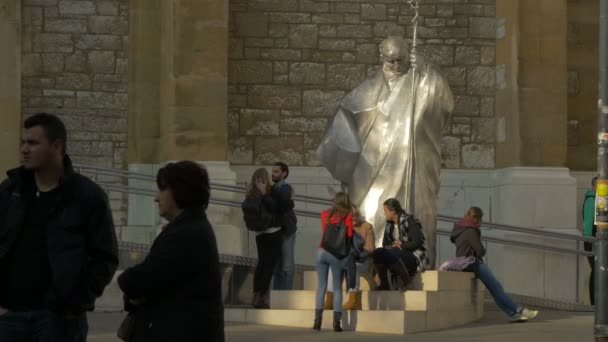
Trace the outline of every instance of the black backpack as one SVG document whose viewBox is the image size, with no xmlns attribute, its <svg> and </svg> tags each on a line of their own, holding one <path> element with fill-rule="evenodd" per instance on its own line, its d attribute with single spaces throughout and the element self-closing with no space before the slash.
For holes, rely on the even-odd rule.
<svg viewBox="0 0 608 342">
<path fill-rule="evenodd" d="M 327 223 L 325 232 L 322 239 L 321 247 L 338 259 L 341 260 L 349 255 L 352 242 L 348 235 L 348 228 L 344 221 L 345 217 L 337 223 Z"/>
<path fill-rule="evenodd" d="M 245 223 L 248 230 L 256 232 L 261 232 L 271 227 L 274 221 L 274 216 L 262 201 L 262 196 L 247 196 L 241 206 Z"/>
</svg>

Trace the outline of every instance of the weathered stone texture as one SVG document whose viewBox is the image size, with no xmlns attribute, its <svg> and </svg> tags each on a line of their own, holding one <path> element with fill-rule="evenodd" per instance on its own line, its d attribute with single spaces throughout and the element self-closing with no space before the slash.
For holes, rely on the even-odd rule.
<svg viewBox="0 0 608 342">
<path fill-rule="evenodd" d="M 228 0 L 231 20 L 229 67 L 232 89 L 229 93 L 229 111 L 230 161 L 239 164 L 263 164 L 283 159 L 295 165 L 319 166 L 314 151 L 344 96 L 366 78 L 381 70 L 378 43 L 389 34 L 410 37 L 413 32 L 412 19 L 414 14 L 408 4 L 394 0 Z M 434 64 L 449 83 L 455 96 L 455 110 L 447 127 L 442 144 L 443 166 L 447 168 L 490 168 L 494 166 L 495 122 L 495 0 L 425 0 L 419 9 L 418 44 L 419 60 Z M 32 59 L 32 70 L 36 70 L 36 60 Z M 113 16 L 98 12 L 97 16 Z"/>
<path fill-rule="evenodd" d="M 22 2 L 24 51 L 22 57 L 23 69 L 22 96 L 24 105 L 23 109 L 25 116 L 42 111 L 58 114 L 64 121 L 69 131 L 68 150 L 76 162 L 106 167 L 124 167 L 127 138 L 127 118 L 128 10 L 128 0 L 26 0 Z"/>
</svg>

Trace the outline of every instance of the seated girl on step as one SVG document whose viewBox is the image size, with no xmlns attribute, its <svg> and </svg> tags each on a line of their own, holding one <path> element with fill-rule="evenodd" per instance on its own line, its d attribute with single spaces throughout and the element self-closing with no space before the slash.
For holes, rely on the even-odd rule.
<svg viewBox="0 0 608 342">
<path fill-rule="evenodd" d="M 486 252 L 485 248 L 481 241 L 481 232 L 480 228 L 482 220 L 483 214 L 482 210 L 478 207 L 471 207 L 462 219 L 455 223 L 450 239 L 456 246 L 456 257 L 475 257 L 475 262 L 464 270 L 474 272 L 477 278 L 481 280 L 493 297 L 497 305 L 515 322 L 524 322 L 536 316 L 538 311 L 526 309 L 514 303 L 512 299 L 506 294 L 500 282 L 495 278 L 487 264 L 484 263 L 483 258 Z"/>
<path fill-rule="evenodd" d="M 380 279 L 380 283 L 376 290 L 390 290 L 388 278 L 388 269 L 394 275 L 398 276 L 402 282 L 402 291 L 410 283 L 415 273 L 423 271 L 426 258 L 426 253 L 425 240 L 420 222 L 412 215 L 405 212 L 400 203 L 397 199 L 391 198 L 384 202 L 383 208 L 387 220 L 383 240 L 382 247 L 375 250 L 373 254 L 373 260 Z"/>
</svg>

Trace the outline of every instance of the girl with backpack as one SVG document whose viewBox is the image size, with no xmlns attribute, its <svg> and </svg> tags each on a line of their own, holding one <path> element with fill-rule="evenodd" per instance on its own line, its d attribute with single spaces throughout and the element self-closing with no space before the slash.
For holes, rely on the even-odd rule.
<svg viewBox="0 0 608 342">
<path fill-rule="evenodd" d="M 315 315 L 313 329 L 317 330 L 321 330 L 324 300 L 327 287 L 328 273 L 330 268 L 334 276 L 333 279 L 333 288 L 337 289 L 341 289 L 344 272 L 352 257 L 350 253 L 350 245 L 353 234 L 353 225 L 352 204 L 348 195 L 344 192 L 339 192 L 335 194 L 332 207 L 326 210 L 321 213 L 322 239 L 318 250 L 316 267 L 318 283 L 316 295 L 315 309 Z M 341 332 L 342 300 L 342 291 L 339 290 L 335 292 L 333 300 L 334 304 L 333 321 L 333 328 L 335 332 Z"/>
<path fill-rule="evenodd" d="M 247 189 L 245 201 L 242 206 L 245 221 L 247 228 L 255 233 L 258 256 L 258 261 L 254 275 L 254 284 L 253 307 L 259 309 L 269 309 L 269 304 L 268 293 L 274 270 L 281 256 L 281 248 L 283 240 L 280 223 L 273 214 L 277 209 L 277 204 L 273 199 L 271 195 L 271 182 L 269 172 L 264 168 L 259 168 L 253 174 Z"/>
</svg>

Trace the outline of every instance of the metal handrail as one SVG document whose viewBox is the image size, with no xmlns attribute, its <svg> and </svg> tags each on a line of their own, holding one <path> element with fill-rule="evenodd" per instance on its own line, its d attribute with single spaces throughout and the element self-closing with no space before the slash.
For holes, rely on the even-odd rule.
<svg viewBox="0 0 608 342">
<path fill-rule="evenodd" d="M 553 232 L 537 229 L 504 224 L 492 223 L 483 223 L 481 228 L 485 228 L 515 232 L 534 235 L 538 235 L 562 239 L 586 242 L 594 242 L 595 238 L 591 237 L 587 237 L 570 234 Z M 95 174 L 107 176 L 118 176 L 154 182 L 156 177 L 144 174 L 125 170 L 96 167 L 79 164 L 73 164 L 77 170 L 90 170 Z M 238 192 L 242 193 L 246 191 L 246 187 L 242 186 L 222 184 L 218 183 L 211 183 L 211 188 L 215 190 L 231 192 Z M 331 200 L 325 198 L 302 195 L 296 195 L 294 200 L 324 205 L 331 205 Z M 456 222 L 461 218 L 445 215 L 438 215 L 438 220 L 442 222 Z"/>
<path fill-rule="evenodd" d="M 593 256 L 594 253 L 576 249 L 570 249 L 554 247 L 539 244 L 524 242 L 513 240 L 481 236 L 482 241 L 493 242 L 507 245 L 511 245 L 536 249 L 540 249 L 557 252 L 585 256 Z M 134 193 L 146 196 L 153 196 L 155 192 L 151 190 L 149 190 L 121 185 L 117 185 L 101 182 L 100 181 L 100 186 L 110 191 L 114 191 L 130 193 Z M 240 208 L 241 204 L 240 202 L 223 199 L 211 199 L 209 203 L 219 205 Z M 297 215 L 315 218 L 319 218 L 320 212 L 304 210 L 294 210 Z M 450 236 L 451 232 L 444 230 L 437 230 L 437 235 Z"/>
<path fill-rule="evenodd" d="M 593 256 L 594 253 L 576 249 L 571 249 L 554 247 L 543 245 L 500 238 L 480 236 L 482 241 L 498 243 L 505 245 L 511 245 L 519 247 L 523 247 L 543 249 L 544 250 L 562 253 L 579 255 L 582 256 Z M 451 236 L 451 232 L 443 230 L 437 230 L 437 235 L 447 236 Z"/>
</svg>

